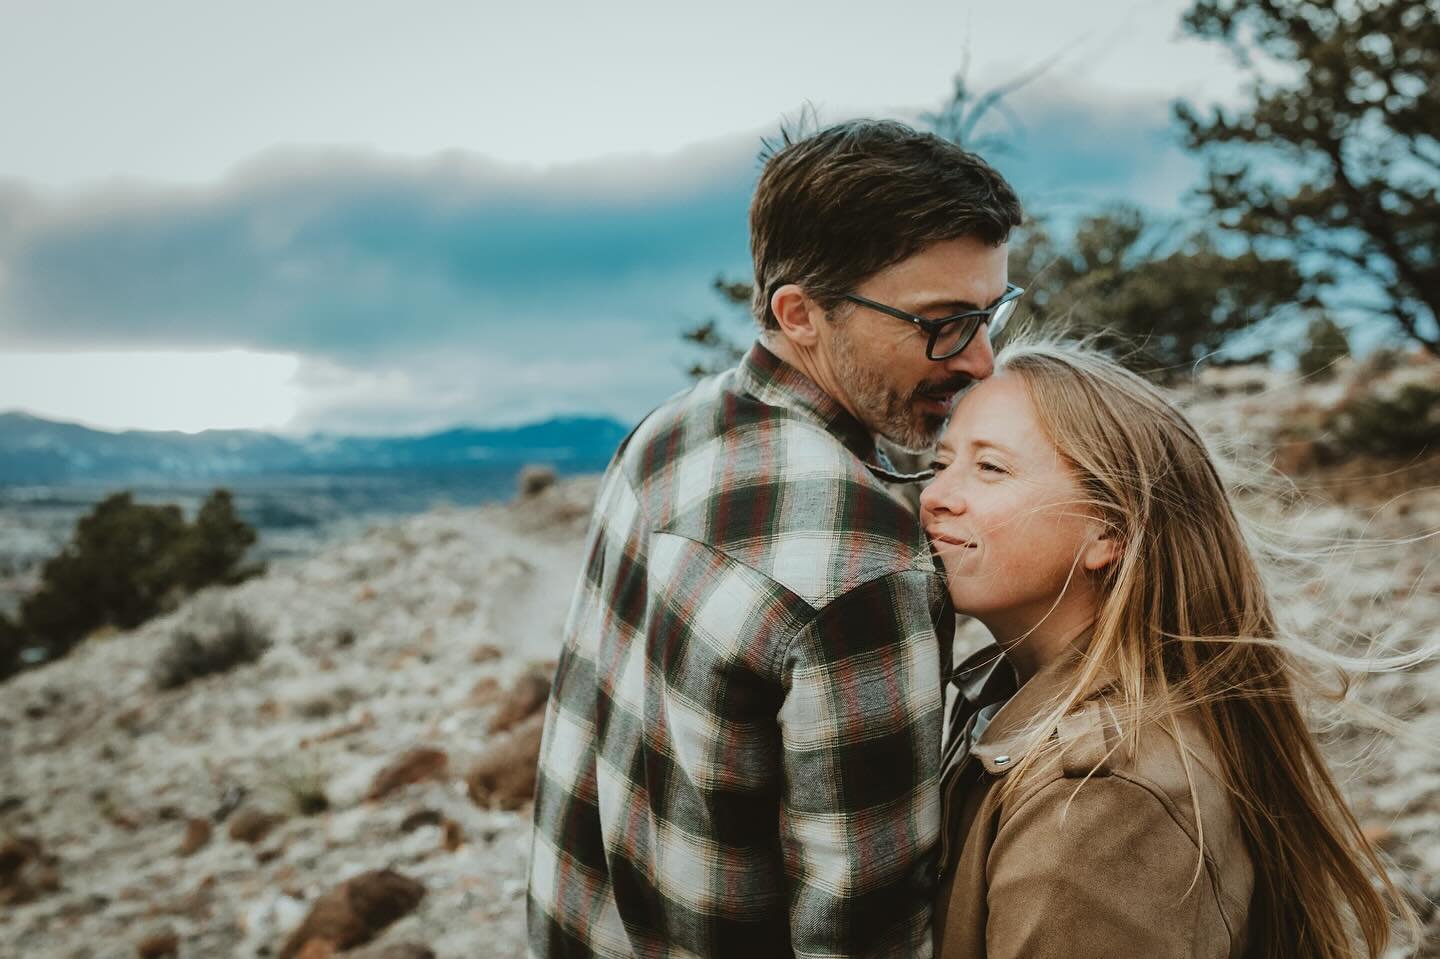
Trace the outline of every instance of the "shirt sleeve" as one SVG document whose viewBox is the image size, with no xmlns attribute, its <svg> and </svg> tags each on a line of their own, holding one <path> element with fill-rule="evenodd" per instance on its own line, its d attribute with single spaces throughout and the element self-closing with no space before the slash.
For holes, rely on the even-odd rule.
<svg viewBox="0 0 1440 959">
<path fill-rule="evenodd" d="M 798 957 L 929 957 L 932 953 L 930 924 L 934 891 L 934 855 L 939 829 L 938 773 L 942 707 L 939 647 L 929 605 L 927 573 L 915 571 L 889 574 L 854 589 L 825 606 L 789 643 L 782 666 L 786 694 L 779 714 L 783 765 L 780 829 L 787 880 L 792 948 Z"/>
<path fill-rule="evenodd" d="M 1001 824 L 987 860 L 988 881 L 986 955 L 992 959 L 1078 959 L 1112 956 L 1190 957 L 1212 955 L 1197 949 L 1197 943 L 1227 943 L 1217 957 L 1229 955 L 1229 935 L 1202 930 L 1203 923 L 1223 923 L 1208 873 L 1200 862 L 1200 850 L 1163 801 L 1146 787 L 1121 777 L 1098 776 L 1088 779 L 1060 779 L 1042 787 Z"/>
</svg>

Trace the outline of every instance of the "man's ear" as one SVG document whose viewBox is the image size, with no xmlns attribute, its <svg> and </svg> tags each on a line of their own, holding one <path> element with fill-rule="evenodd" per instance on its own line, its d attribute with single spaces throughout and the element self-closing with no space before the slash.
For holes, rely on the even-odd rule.
<svg viewBox="0 0 1440 959">
<path fill-rule="evenodd" d="M 781 333 L 792 343 L 799 347 L 812 348 L 818 341 L 817 325 L 823 318 L 823 311 L 797 284 L 786 284 L 777 288 L 771 296 L 770 307 L 778 322 Z"/>
<path fill-rule="evenodd" d="M 1097 526 L 1096 531 L 1086 546 L 1082 558 L 1083 565 L 1087 571 L 1094 572 L 1104 570 L 1118 562 L 1122 552 L 1122 545 L 1117 532 L 1113 527 Z"/>
</svg>

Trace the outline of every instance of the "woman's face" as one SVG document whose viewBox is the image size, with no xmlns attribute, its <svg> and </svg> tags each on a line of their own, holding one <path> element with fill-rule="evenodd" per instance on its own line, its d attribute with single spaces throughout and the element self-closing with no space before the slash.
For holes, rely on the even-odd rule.
<svg viewBox="0 0 1440 959">
<path fill-rule="evenodd" d="M 1041 428 L 1025 384 L 1015 374 L 1002 372 L 972 388 L 960 401 L 936 449 L 936 477 L 921 495 L 922 521 L 943 562 L 956 611 L 978 618 L 1000 636 L 1002 631 L 1013 636 L 1036 627 L 1042 621 L 1061 627 L 1093 615 L 1098 601 L 1086 568 L 1102 568 L 1112 557 L 1108 540 L 1097 543 L 1100 525 L 1086 505 L 1074 473 Z"/>
</svg>

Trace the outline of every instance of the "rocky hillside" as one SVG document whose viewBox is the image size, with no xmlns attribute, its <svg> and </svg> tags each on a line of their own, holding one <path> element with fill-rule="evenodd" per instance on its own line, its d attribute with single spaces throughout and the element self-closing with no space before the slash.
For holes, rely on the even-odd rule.
<svg viewBox="0 0 1440 959">
<path fill-rule="evenodd" d="M 429 513 L 379 528 L 308 559 L 279 562 L 263 578 L 198 596 L 171 615 L 133 632 L 92 639 L 66 660 L 22 675 L 0 688 L 0 957 L 93 959 L 147 956 L 317 958 L 333 954 L 406 959 L 523 956 L 523 894 L 533 753 L 546 686 L 574 578 L 594 481 L 576 479 L 505 505 Z M 1248 484 L 1247 506 L 1292 552 L 1271 564 L 1284 615 L 1322 644 L 1348 643 L 1365 634 L 1404 649 L 1440 642 L 1440 573 L 1435 563 L 1440 500 L 1432 459 L 1417 463 L 1325 466 L 1292 428 L 1354 387 L 1357 378 L 1304 389 L 1279 374 L 1233 371 L 1209 378 L 1191 398 L 1193 413 L 1251 451 L 1280 449 L 1300 470 L 1299 487 Z M 1440 663 L 1362 680 L 1356 695 L 1410 724 L 1410 740 L 1379 735 L 1350 720 L 1328 728 L 1325 744 L 1366 828 L 1391 858 L 1439 943 L 1440 919 L 1426 903 L 1440 895 Z M 185 680 L 227 656 L 242 665 Z M 1403 954 L 1440 957 L 1434 945 Z"/>
<path fill-rule="evenodd" d="M 91 640 L 65 660 L 5 684 L 0 715 L 0 957 L 108 957 L 148 954 L 199 957 L 326 955 L 291 936 L 303 920 L 320 936 L 358 945 L 383 930 L 387 956 L 521 956 L 528 821 L 525 753 L 535 737 L 593 490 L 594 480 L 576 480 L 527 499 L 523 506 L 435 512 L 380 529 L 309 560 L 279 565 L 263 578 L 199 596 L 172 615 L 127 634 Z M 228 626 L 235 610 L 268 645 L 258 661 L 166 691 L 156 688 L 156 666 L 186 654 L 171 651 L 177 632 L 205 639 Z M 357 876 L 363 880 L 335 896 L 332 890 Z M 329 892 L 328 909 L 310 914 Z"/>
</svg>

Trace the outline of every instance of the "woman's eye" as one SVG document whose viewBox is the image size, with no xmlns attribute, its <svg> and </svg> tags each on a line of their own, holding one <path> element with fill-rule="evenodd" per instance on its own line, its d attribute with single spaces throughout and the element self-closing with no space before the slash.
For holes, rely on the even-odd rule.
<svg viewBox="0 0 1440 959">
<path fill-rule="evenodd" d="M 1006 470 L 997 464 L 986 461 L 981 461 L 977 464 L 981 472 L 991 472 L 997 474 L 1007 474 Z"/>
<path fill-rule="evenodd" d="M 933 461 L 927 465 L 929 469 L 936 474 L 938 474 L 944 470 L 949 464 L 941 461 Z"/>
</svg>

